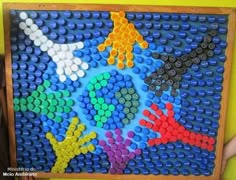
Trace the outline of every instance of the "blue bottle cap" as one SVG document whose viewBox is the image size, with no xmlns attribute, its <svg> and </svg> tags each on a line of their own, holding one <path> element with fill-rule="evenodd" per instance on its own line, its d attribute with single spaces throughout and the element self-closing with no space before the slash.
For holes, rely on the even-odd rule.
<svg viewBox="0 0 236 180">
<path fill-rule="evenodd" d="M 49 17 L 49 16 L 48 12 L 44 11 L 40 11 L 42 12 L 39 12 L 40 17 L 43 19 L 48 19 Z"/>
<path fill-rule="evenodd" d="M 203 33 L 204 33 L 208 31 L 208 27 L 206 25 L 202 25 L 199 27 L 199 31 Z"/>
<path fill-rule="evenodd" d="M 170 30 L 171 26 L 169 23 L 164 23 L 163 25 L 163 29 L 166 30 Z"/>
<path fill-rule="evenodd" d="M 38 13 L 35 11 L 31 11 L 29 14 L 29 16 L 33 19 L 37 18 L 38 17 Z"/>
<path fill-rule="evenodd" d="M 59 17 L 59 13 L 55 11 L 52 11 L 49 13 L 51 18 L 53 19 L 57 19 Z"/>
<path fill-rule="evenodd" d="M 82 12 L 84 18 L 88 19 L 91 18 L 92 15 L 91 12 L 87 11 L 83 11 L 85 12 Z"/>
<path fill-rule="evenodd" d="M 153 25 L 154 29 L 159 30 L 162 28 L 162 24 L 160 23 L 155 22 Z"/>
<path fill-rule="evenodd" d="M 180 29 L 180 25 L 178 24 L 173 24 L 172 27 L 173 30 L 178 31 Z"/>
<path fill-rule="evenodd" d="M 179 15 L 177 14 L 172 14 L 171 17 L 172 20 L 177 21 L 179 20 Z"/>
<path fill-rule="evenodd" d="M 199 16 L 199 22 L 205 22 L 206 20 L 206 16 Z"/>
<path fill-rule="evenodd" d="M 52 20 L 49 24 L 49 27 L 53 29 L 56 29 L 57 27 L 57 22 L 53 21 Z"/>
<path fill-rule="evenodd" d="M 72 16 L 72 15 L 71 11 L 64 11 L 63 14 L 66 18 L 71 18 Z"/>
<path fill-rule="evenodd" d="M 79 19 L 83 18 L 82 17 L 82 13 L 79 11 L 72 11 L 74 18 Z"/>
<path fill-rule="evenodd" d="M 217 22 L 221 23 L 219 24 L 224 24 L 226 21 L 226 17 L 224 16 L 220 16 L 217 18 Z"/>
</svg>

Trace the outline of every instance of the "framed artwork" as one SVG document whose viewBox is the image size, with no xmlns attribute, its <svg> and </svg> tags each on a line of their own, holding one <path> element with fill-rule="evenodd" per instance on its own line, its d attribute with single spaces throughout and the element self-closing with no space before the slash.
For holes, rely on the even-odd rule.
<svg viewBox="0 0 236 180">
<path fill-rule="evenodd" d="M 18 171 L 22 170 L 30 176 L 43 177 L 93 178 L 112 179 L 205 179 L 219 179 L 227 104 L 232 55 L 232 47 L 235 29 L 235 14 L 232 9 L 222 8 L 162 7 L 157 6 L 53 4 L 4 3 L 6 59 L 7 95 L 11 158 L 11 166 Z"/>
</svg>

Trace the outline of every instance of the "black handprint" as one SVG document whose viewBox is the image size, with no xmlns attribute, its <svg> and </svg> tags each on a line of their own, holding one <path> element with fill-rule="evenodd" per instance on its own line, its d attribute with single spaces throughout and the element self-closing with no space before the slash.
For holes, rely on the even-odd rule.
<svg viewBox="0 0 236 180">
<path fill-rule="evenodd" d="M 188 54 L 185 54 L 179 57 L 175 57 L 171 55 L 163 55 L 154 52 L 152 55 L 154 59 L 160 59 L 165 62 L 164 63 L 161 67 L 161 68 L 152 73 L 151 75 L 147 77 L 144 81 L 148 86 L 149 84 L 149 89 L 150 91 L 154 91 L 156 96 L 161 96 L 163 92 L 163 91 L 167 91 L 171 86 L 171 95 L 173 96 L 177 96 L 178 94 L 177 89 L 181 88 L 180 87 L 180 83 L 182 79 L 182 75 L 187 72 L 187 69 L 191 67 L 194 64 L 198 64 L 202 61 L 206 60 L 210 57 L 214 56 L 214 50 L 216 46 L 216 44 L 212 41 L 213 37 L 217 35 L 217 32 L 214 30 L 212 30 L 204 37 L 202 42 L 198 44 L 197 48 L 193 50 Z"/>
</svg>

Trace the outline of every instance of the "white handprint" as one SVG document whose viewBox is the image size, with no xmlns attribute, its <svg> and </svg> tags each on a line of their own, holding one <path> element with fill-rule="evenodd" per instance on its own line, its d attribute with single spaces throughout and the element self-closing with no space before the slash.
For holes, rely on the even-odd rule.
<svg viewBox="0 0 236 180">
<path fill-rule="evenodd" d="M 19 23 L 19 28 L 23 30 L 26 35 L 34 42 L 34 45 L 40 47 L 41 50 L 48 53 L 48 54 L 57 65 L 57 69 L 56 71 L 58 75 L 61 82 L 63 82 L 69 77 L 72 81 L 76 81 L 79 77 L 81 77 L 85 76 L 85 71 L 89 68 L 88 64 L 77 57 L 74 57 L 73 52 L 73 51 L 77 49 L 81 49 L 85 46 L 83 42 L 72 43 L 68 44 L 61 44 L 55 43 L 48 39 L 33 21 L 31 18 L 29 18 L 26 12 L 21 12 L 19 16 L 24 21 Z"/>
</svg>

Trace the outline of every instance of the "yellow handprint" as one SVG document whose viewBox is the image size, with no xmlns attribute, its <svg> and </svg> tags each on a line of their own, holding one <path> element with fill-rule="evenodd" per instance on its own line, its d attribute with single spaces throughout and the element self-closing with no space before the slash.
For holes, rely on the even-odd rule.
<svg viewBox="0 0 236 180">
<path fill-rule="evenodd" d="M 81 138 L 79 138 L 84 130 L 85 130 L 85 125 L 83 124 L 79 124 L 78 126 L 79 120 L 76 116 L 72 120 L 71 124 L 69 126 L 68 130 L 67 130 L 65 139 L 61 142 L 58 142 L 51 132 L 46 134 L 46 137 L 50 142 L 57 157 L 57 159 L 54 165 L 50 171 L 55 173 L 58 172 L 63 173 L 67 167 L 70 160 L 74 158 L 77 155 L 82 154 L 80 153 L 85 154 L 89 152 L 93 152 L 95 150 L 95 146 L 92 144 L 85 146 L 85 144 L 89 142 L 93 139 L 98 135 L 94 132 L 92 132 L 88 134 Z"/>
</svg>

